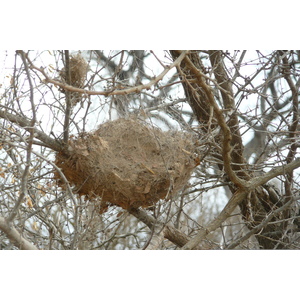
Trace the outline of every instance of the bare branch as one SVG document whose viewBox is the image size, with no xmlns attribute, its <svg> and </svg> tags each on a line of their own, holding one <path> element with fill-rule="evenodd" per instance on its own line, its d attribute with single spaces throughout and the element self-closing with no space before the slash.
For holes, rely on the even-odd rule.
<svg viewBox="0 0 300 300">
<path fill-rule="evenodd" d="M 208 225 L 204 229 L 200 230 L 196 237 L 191 240 L 182 248 L 183 250 L 194 249 L 207 235 L 215 230 L 220 227 L 223 222 L 230 216 L 238 204 L 239 205 L 243 200 L 249 191 L 243 190 L 238 190 L 229 201 L 225 207 L 215 220 L 214 220 Z M 264 175 L 250 180 L 247 185 L 248 189 L 254 189 L 259 186 L 267 182 L 271 179 L 278 176 L 297 168 L 300 167 L 300 157 L 294 161 L 286 166 L 278 167 L 272 170 Z M 283 210 L 282 209 L 277 211 L 279 212 Z"/>
<path fill-rule="evenodd" d="M 254 227 L 245 235 L 233 242 L 225 248 L 228 249 L 233 249 L 235 248 L 243 242 L 250 238 L 252 235 L 258 232 L 264 228 L 272 219 L 275 216 L 289 207 L 290 204 L 292 204 L 293 200 L 289 200 L 289 201 L 279 208 L 270 213 L 265 219 L 265 220 L 258 225 Z"/>
<path fill-rule="evenodd" d="M 288 164 L 274 168 L 270 171 L 261 176 L 256 177 L 251 179 L 247 182 L 246 187 L 249 189 L 255 189 L 255 188 L 264 184 L 270 180 L 281 175 L 283 175 L 296 169 L 300 167 L 300 158 L 296 158 L 296 159 Z"/>
<path fill-rule="evenodd" d="M 63 140 L 65 145 L 67 145 L 69 137 L 69 127 L 70 123 L 71 107 L 71 96 L 70 91 L 66 90 L 65 94 L 66 96 L 66 103 L 65 116 L 64 123 Z M 65 50 L 65 72 L 66 72 L 65 76 L 67 85 L 70 85 L 71 81 L 70 76 L 70 70 L 69 61 L 70 63 L 69 55 L 69 51 L 67 50 Z"/>
<path fill-rule="evenodd" d="M 300 249 L 299 191 L 300 187 L 299 122 L 300 51 L 235 51 L 171 50 L 167 52 L 112 50 L 108 51 L 78 51 L 77 55 L 66 50 L 7 52 L 3 58 L 3 75 L 0 84 L 0 212 L 0 247 L 6 249 L 37 249 L 179 249 L 253 248 L 258 249 Z M 126 161 L 137 158 L 130 138 L 138 128 L 128 129 L 123 136 L 130 150 L 126 150 L 118 137 L 119 128 L 108 134 L 114 142 L 107 142 L 107 169 L 124 174 L 117 180 L 103 175 L 124 194 L 124 206 L 114 202 L 118 195 L 111 192 L 111 199 L 104 194 L 92 191 L 93 186 L 98 187 L 95 176 L 85 176 L 84 159 L 92 160 L 87 166 L 100 173 L 103 163 L 98 167 L 92 153 L 98 146 L 86 143 L 87 148 L 81 142 L 101 124 L 117 116 L 138 119 L 152 130 L 152 125 L 163 130 L 170 129 L 170 137 L 185 136 L 196 147 L 192 151 L 182 148 L 195 168 L 188 183 L 179 191 L 174 191 L 174 184 L 180 180 L 169 165 L 170 155 L 166 150 L 163 154 L 169 197 L 150 204 L 152 210 L 142 209 L 152 187 L 148 181 L 144 189 L 141 182 L 146 175 L 157 176 L 157 165 L 152 157 L 159 157 L 160 153 L 150 150 L 150 142 L 147 138 L 133 139 L 141 145 L 146 145 L 138 156 L 137 164 L 131 164 L 132 169 L 142 166 L 146 173 L 130 175 L 122 164 L 119 168 L 117 162 L 123 154 Z M 72 132 L 72 139 L 82 154 L 78 160 L 66 146 Z M 79 184 L 73 187 L 71 178 L 92 178 L 84 192 Z M 136 206 L 132 204 L 135 191 L 142 193 Z M 153 192 L 158 195 L 162 187 L 160 182 Z M 136 182 L 133 189 L 127 192 L 129 182 Z M 56 166 L 54 160 L 59 154 L 62 159 Z M 117 148 L 116 158 L 109 155 Z M 80 85 L 73 78 L 81 77 Z M 174 128 L 180 128 L 184 132 L 177 133 Z M 154 143 L 155 149 L 164 149 Z M 64 168 L 70 162 L 71 170 Z M 82 68 L 78 68 L 77 61 L 82 63 Z M 172 153 L 177 149 L 169 147 Z M 184 171 L 178 176 L 186 176 Z M 103 191 L 107 191 L 107 183 Z"/>
<path fill-rule="evenodd" d="M 162 232 L 164 237 L 169 240 L 176 245 L 180 247 L 184 246 L 187 242 L 188 244 L 189 239 L 186 235 L 174 227 L 172 225 L 168 224 L 165 225 L 157 220 L 153 217 L 149 215 L 144 211 L 140 209 L 132 209 L 128 212 L 133 215 L 148 226 L 151 230 L 153 230 L 157 232 Z M 160 236 L 161 237 L 160 233 L 158 236 Z M 157 239 L 160 240 L 160 238 Z"/>
<path fill-rule="evenodd" d="M 152 80 L 146 84 L 142 84 L 131 88 L 127 88 L 115 90 L 105 91 L 94 91 L 82 89 L 71 86 L 50 78 L 46 73 L 44 69 L 36 67 L 27 56 L 27 60 L 28 60 L 30 64 L 30 68 L 39 71 L 45 78 L 45 82 L 54 84 L 56 86 L 60 87 L 64 89 L 72 92 L 76 92 L 88 95 L 102 95 L 106 96 L 119 95 L 126 95 L 132 93 L 138 93 L 144 90 L 148 90 L 152 87 L 156 85 L 159 81 L 163 79 L 166 74 L 172 69 L 180 64 L 180 63 L 184 58 L 187 55 L 188 51 L 183 51 L 181 55 L 172 64 L 168 66 L 157 76 Z"/>
<path fill-rule="evenodd" d="M 234 210 L 244 199 L 247 194 L 247 192 L 242 190 L 238 190 L 232 197 L 218 216 L 217 218 L 212 221 L 204 228 L 199 230 L 198 234 L 182 247 L 181 250 L 191 250 L 196 248 L 198 244 L 202 242 L 205 237 L 210 233 L 214 231 L 221 226 L 222 223 L 232 214 Z"/>
<path fill-rule="evenodd" d="M 10 225 L 9 223 L 5 218 L 1 217 L 0 218 L 0 228 L 6 235 L 11 242 L 17 247 L 22 250 L 38 250 L 38 248 L 32 244 L 23 237 L 21 235 L 10 222 Z"/>
<path fill-rule="evenodd" d="M 24 64 L 28 82 L 29 82 L 30 90 L 30 100 L 33 117 L 30 121 L 30 127 L 28 127 L 28 130 L 30 134 L 27 144 L 26 150 L 27 152 L 26 158 L 26 162 L 24 170 L 22 177 L 20 193 L 17 201 L 7 220 L 10 223 L 14 219 L 18 212 L 20 206 L 27 194 L 27 187 L 31 157 L 32 148 L 34 136 L 34 131 L 35 133 L 34 126 L 36 121 L 36 117 L 34 101 L 33 85 L 31 79 L 26 59 L 25 58 L 24 52 L 21 52 L 21 54 L 22 60 Z"/>
<path fill-rule="evenodd" d="M 0 118 L 6 119 L 20 126 L 26 130 L 30 132 L 30 131 L 32 127 L 32 122 L 31 120 L 24 117 L 9 113 L 7 111 L 1 110 L 0 111 Z M 35 128 L 34 132 L 34 136 L 43 142 L 50 148 L 56 151 L 60 151 L 62 150 L 62 146 L 59 142 L 54 139 L 50 138 L 48 135 L 41 131 Z"/>
<path fill-rule="evenodd" d="M 241 187 L 245 186 L 246 182 L 244 179 L 238 177 L 234 171 L 232 170 L 232 166 L 231 153 L 233 150 L 231 145 L 232 137 L 231 131 L 225 120 L 223 113 L 215 101 L 213 93 L 211 87 L 207 85 L 201 72 L 198 68 L 197 69 L 187 55 L 184 59 L 191 71 L 195 76 L 199 85 L 205 93 L 210 104 L 213 108 L 213 112 L 215 115 L 219 125 L 223 133 L 223 143 L 222 152 L 224 163 L 224 167 L 225 171 L 233 182 L 238 186 Z M 224 91 L 224 95 L 226 95 L 230 100 L 230 97 Z"/>
</svg>

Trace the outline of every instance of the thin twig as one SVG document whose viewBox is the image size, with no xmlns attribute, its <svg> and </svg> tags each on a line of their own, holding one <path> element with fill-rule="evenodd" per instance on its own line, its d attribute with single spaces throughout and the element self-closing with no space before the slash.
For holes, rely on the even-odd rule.
<svg viewBox="0 0 300 300">
<path fill-rule="evenodd" d="M 69 129 L 71 110 L 71 92 L 68 90 L 65 91 L 66 101 L 66 105 L 65 114 L 64 123 L 63 140 L 66 147 L 68 142 L 69 136 Z M 66 75 L 65 73 L 66 83 L 69 85 L 71 85 L 70 69 L 69 62 L 70 62 L 69 55 L 69 51 L 67 50 L 65 50 L 65 69 Z"/>
<path fill-rule="evenodd" d="M 248 193 L 244 190 L 238 190 L 240 191 L 236 192 L 228 202 L 224 208 L 220 213 L 217 218 L 212 221 L 206 226 L 198 232 L 196 236 L 193 238 L 180 249 L 183 250 L 191 250 L 196 248 L 199 243 L 201 243 L 209 233 L 213 232 L 222 225 L 223 222 L 230 217 L 230 216 L 234 210 L 244 199 L 247 194 Z"/>
<path fill-rule="evenodd" d="M 12 211 L 7 219 L 8 223 L 10 224 L 16 216 L 18 212 L 20 206 L 24 199 L 27 195 L 28 194 L 27 189 L 27 185 L 28 179 L 31 160 L 31 155 L 34 136 L 35 130 L 34 131 L 34 126 L 36 122 L 36 115 L 34 102 L 34 98 L 33 85 L 31 79 L 27 62 L 25 57 L 24 52 L 20 52 L 21 57 L 23 62 L 27 77 L 30 89 L 30 101 L 32 114 L 32 118 L 29 123 L 30 123 L 30 125 L 28 129 L 28 131 L 30 135 L 27 141 L 27 145 L 26 150 L 27 151 L 26 158 L 26 162 L 24 170 L 21 181 L 21 187 L 19 196 L 17 201 Z"/>
<path fill-rule="evenodd" d="M 258 225 L 254 227 L 245 235 L 229 244 L 225 249 L 233 249 L 241 244 L 248 239 L 254 234 L 257 232 L 258 232 L 263 229 L 266 225 L 270 224 L 269 222 L 273 217 L 281 212 L 286 209 L 287 209 L 290 204 L 292 204 L 293 200 L 292 198 L 291 200 L 286 203 L 282 206 L 275 210 L 266 217 L 264 221 L 263 221 Z M 283 222 L 283 220 L 279 221 L 282 222 Z"/>
<path fill-rule="evenodd" d="M 132 93 L 138 93 L 144 90 L 149 90 L 153 86 L 155 86 L 158 82 L 162 80 L 167 73 L 173 68 L 179 65 L 184 58 L 188 53 L 188 51 L 182 51 L 181 55 L 170 65 L 165 68 L 160 74 L 146 84 L 143 84 L 129 88 L 112 90 L 106 91 L 94 91 L 77 88 L 50 78 L 47 74 L 43 68 L 39 68 L 34 65 L 30 59 L 26 56 L 27 59 L 30 64 L 29 67 L 40 72 L 45 78 L 45 83 L 51 83 L 66 90 L 73 92 L 76 92 L 88 95 L 102 95 L 106 96 L 117 95 L 126 95 Z"/>
<path fill-rule="evenodd" d="M 182 250 L 194 249 L 208 234 L 214 231 L 221 226 L 222 223 L 231 215 L 234 210 L 244 199 L 247 194 L 251 191 L 267 182 L 273 178 L 300 167 L 300 158 L 298 158 L 287 165 L 278 167 L 263 175 L 252 179 L 248 182 L 244 189 L 239 189 L 232 197 L 218 216 L 218 217 L 211 222 L 204 228 L 200 230 L 198 234 L 185 245 L 182 248 Z"/>
<path fill-rule="evenodd" d="M 14 123 L 23 128 L 27 131 L 30 132 L 31 128 L 32 120 L 26 118 L 21 116 L 15 115 L 3 110 L 0 110 L 0 118 L 6 119 L 13 123 Z M 48 148 L 52 149 L 56 151 L 62 151 L 62 146 L 59 142 L 54 139 L 50 138 L 48 135 L 41 131 L 35 128 L 34 130 L 35 134 L 36 139 L 37 138 L 46 144 Z"/>
</svg>

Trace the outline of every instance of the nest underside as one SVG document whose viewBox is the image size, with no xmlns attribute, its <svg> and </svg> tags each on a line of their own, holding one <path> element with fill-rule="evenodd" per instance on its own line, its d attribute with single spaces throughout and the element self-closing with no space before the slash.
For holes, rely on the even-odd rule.
<svg viewBox="0 0 300 300">
<path fill-rule="evenodd" d="M 125 209 L 152 206 L 159 200 L 163 199 L 182 188 L 189 178 L 195 166 L 194 154 L 195 146 L 191 139 L 180 133 L 163 132 L 156 128 L 152 128 L 139 121 L 130 119 L 121 119 L 105 123 L 97 130 L 91 133 L 85 133 L 69 141 L 69 155 L 58 153 L 56 157 L 56 164 L 62 171 L 69 182 L 75 186 L 75 190 L 80 196 L 84 195 L 89 200 L 99 199 L 101 203 L 101 212 L 105 211 L 109 205 L 116 205 Z M 57 172 L 56 177 L 60 186 L 65 189 L 65 185 Z"/>
</svg>

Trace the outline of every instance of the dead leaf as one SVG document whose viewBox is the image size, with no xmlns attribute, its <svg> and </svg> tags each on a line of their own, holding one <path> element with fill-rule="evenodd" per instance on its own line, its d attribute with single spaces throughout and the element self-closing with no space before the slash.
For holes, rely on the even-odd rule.
<svg viewBox="0 0 300 300">
<path fill-rule="evenodd" d="M 151 184 L 152 183 L 148 182 L 145 188 L 143 193 L 146 194 L 150 192 L 151 186 Z"/>
<path fill-rule="evenodd" d="M 29 208 L 33 208 L 33 204 L 30 197 L 28 195 L 26 198 L 26 203 Z"/>
</svg>

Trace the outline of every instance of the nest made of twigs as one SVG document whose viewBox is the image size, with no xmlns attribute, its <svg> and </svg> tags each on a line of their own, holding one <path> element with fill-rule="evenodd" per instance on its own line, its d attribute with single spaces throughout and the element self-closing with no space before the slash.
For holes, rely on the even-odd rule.
<svg viewBox="0 0 300 300">
<path fill-rule="evenodd" d="M 192 172 L 196 165 L 194 153 L 196 147 L 191 136 L 178 132 L 164 132 L 135 119 L 119 119 L 115 121 L 107 122 L 100 126 L 98 130 L 90 133 L 83 133 L 69 141 L 69 154 L 57 153 L 56 158 L 56 165 L 61 169 L 68 181 L 76 187 L 76 192 L 80 195 L 84 195 L 88 200 L 100 199 L 103 212 L 111 204 L 119 206 L 125 209 L 132 208 L 153 206 L 158 200 L 166 198 L 168 194 L 176 192 L 184 186 L 189 179 Z M 59 186 L 66 188 L 58 173 L 56 175 Z"/>
</svg>

